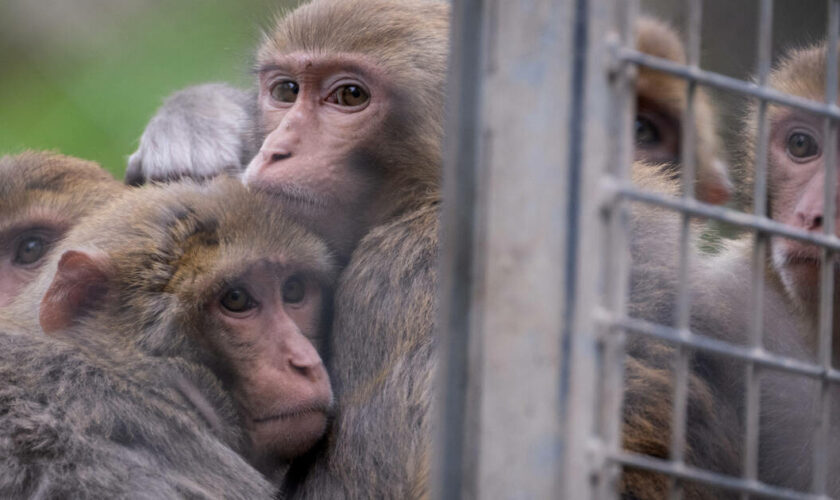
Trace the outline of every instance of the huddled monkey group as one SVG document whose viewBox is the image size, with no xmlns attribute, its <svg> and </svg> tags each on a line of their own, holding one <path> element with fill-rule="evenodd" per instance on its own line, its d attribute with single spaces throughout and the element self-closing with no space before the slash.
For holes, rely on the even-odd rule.
<svg viewBox="0 0 840 500">
<path fill-rule="evenodd" d="M 93 163 L 49 153 L 26 153 L 0 158 L 0 497 L 93 498 L 426 498 L 433 450 L 443 113 L 451 13 L 447 2 L 402 0 L 314 0 L 280 16 L 256 50 L 256 87 L 245 91 L 221 83 L 193 86 L 170 97 L 147 125 L 121 184 Z M 758 110 L 747 105 L 738 150 L 729 152 L 718 135 L 714 100 L 701 88 L 694 97 L 694 123 L 682 122 L 689 95 L 684 80 L 642 67 L 636 79 L 635 159 L 631 179 L 640 188 L 680 197 L 682 155 L 696 155 L 695 197 L 706 204 L 726 204 L 736 191 L 726 166 L 734 159 L 739 179 L 750 180 L 757 161 Z M 732 476 L 744 474 L 746 385 L 744 362 L 699 350 L 690 352 L 685 454 L 687 465 Z M 823 118 L 773 104 L 768 109 L 768 217 L 807 232 L 823 233 L 825 169 Z M 808 362 L 818 361 L 821 252 L 816 246 L 772 236 L 763 273 L 763 346 L 767 352 Z M 814 426 L 820 413 L 821 387 L 817 380 L 769 370 L 762 371 L 757 478 L 774 486 L 809 492 L 814 468 Z M 724 240 L 714 254 L 693 247 L 688 274 L 691 332 L 737 345 L 749 346 L 752 304 L 752 235 Z M 670 458 L 676 345 L 632 335 L 627 344 L 622 436 L 625 450 L 664 459 Z M 673 327 L 678 317 L 680 215 L 664 209 L 637 204 L 631 214 L 629 316 Z M 826 46 L 790 49 L 772 70 L 769 87 L 819 102 L 825 93 Z M 685 49 L 677 32 L 662 21 L 645 16 L 636 23 L 638 51 L 685 64 Z M 664 475 L 627 467 L 617 487 L 627 499 L 664 499 L 671 483 Z M 828 472 L 840 468 L 839 397 L 828 410 Z M 688 498 L 722 498 L 727 492 L 686 481 L 682 491 Z M 687 153 L 681 145 L 683 127 L 696 130 L 696 149 Z M 828 474 L 827 495 L 840 497 L 840 474 Z M 840 336 L 830 358 L 840 359 Z"/>
</svg>

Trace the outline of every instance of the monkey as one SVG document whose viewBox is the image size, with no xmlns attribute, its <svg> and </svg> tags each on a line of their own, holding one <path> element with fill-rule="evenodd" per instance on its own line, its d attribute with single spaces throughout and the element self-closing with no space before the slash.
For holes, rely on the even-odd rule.
<svg viewBox="0 0 840 500">
<path fill-rule="evenodd" d="M 840 479 L 833 473 L 840 464 L 837 416 L 840 412 L 840 394 L 836 383 L 829 382 L 828 432 L 820 439 L 814 433 L 820 411 L 820 380 L 765 367 L 761 372 L 759 416 L 758 479 L 770 485 L 806 492 L 811 491 L 816 446 L 821 443 L 827 451 L 826 494 L 840 497 Z M 807 232 L 824 232 L 824 119 L 773 103 L 767 110 L 769 146 L 767 153 L 768 187 L 766 210 L 770 218 Z M 768 238 L 769 251 L 763 266 L 763 347 L 768 352 L 811 363 L 818 363 L 818 345 L 821 259 L 819 247 L 780 236 Z M 687 462 L 698 467 L 737 476 L 742 473 L 745 420 L 745 364 L 700 351 L 692 352 L 687 431 Z M 748 345 L 752 304 L 752 235 L 725 243 L 721 254 L 695 258 L 690 273 L 691 331 L 739 345 Z M 667 458 L 669 435 L 644 428 L 652 422 L 651 414 L 667 425 L 670 420 L 670 402 L 662 403 L 672 391 L 667 364 L 655 359 L 674 350 L 655 342 L 639 341 L 628 347 L 629 357 L 624 439 L 628 449 Z M 673 326 L 676 282 L 669 264 L 635 254 L 631 272 L 630 315 Z M 815 101 L 823 100 L 827 49 L 823 44 L 789 51 L 772 69 L 767 83 L 771 88 Z M 633 471 L 624 478 L 621 491 L 626 498 L 660 498 L 668 484 L 663 476 Z M 742 130 L 741 177 L 751 179 L 754 174 L 759 113 L 753 105 Z M 838 362 L 837 291 L 831 299 L 833 310 L 831 362 Z M 691 485 L 687 498 L 720 498 L 711 489 Z M 643 392 L 653 381 L 660 396 Z M 639 216 L 635 223 L 643 227 L 654 223 Z M 714 412 L 697 411 L 704 405 Z"/>
<path fill-rule="evenodd" d="M 0 307 L 8 305 L 34 276 L 60 238 L 82 217 L 96 210 L 127 188 L 95 163 L 52 153 L 28 151 L 14 156 L 0 157 Z"/>
<path fill-rule="evenodd" d="M 230 165 L 235 158 L 249 158 L 242 166 L 242 180 L 255 191 L 269 192 L 288 214 L 327 239 L 343 267 L 335 295 L 335 316 L 325 355 L 336 396 L 336 416 L 322 445 L 294 466 L 285 487 L 296 498 L 419 498 L 426 495 L 431 447 L 431 404 L 436 361 L 434 332 L 437 312 L 437 267 L 444 87 L 448 54 L 449 6 L 444 2 L 357 0 L 335 2 L 316 0 L 287 13 L 265 37 L 256 57 L 257 91 L 252 99 L 256 110 L 252 123 L 234 122 L 241 137 L 220 139 L 221 149 L 234 152 L 213 165 Z M 167 126 L 155 120 L 142 137 L 139 151 L 130 158 L 125 181 L 141 185 L 145 180 L 212 175 L 205 167 L 200 172 L 161 149 L 192 151 L 195 130 L 219 131 L 212 126 L 184 129 L 169 117 Z M 194 98 L 187 93 L 174 96 L 168 103 L 176 107 Z M 235 93 L 218 95 L 226 107 L 240 102 Z M 203 86 L 198 92 L 215 92 L 219 87 Z M 248 144 L 257 144 L 256 150 L 246 152 Z"/>
<path fill-rule="evenodd" d="M 769 147 L 767 153 L 768 197 L 764 210 L 770 218 L 807 232 L 820 234 L 824 231 L 825 150 L 826 146 L 822 118 L 778 105 L 769 105 L 767 111 Z M 813 431 L 820 389 L 816 380 L 774 372 L 766 385 L 782 402 L 770 399 L 762 414 L 762 440 L 759 473 L 772 483 L 804 491 L 810 488 L 813 465 L 813 449 L 816 443 Z M 775 292 L 785 297 L 790 314 L 796 316 L 804 326 L 789 334 L 785 348 L 792 349 L 798 345 L 802 352 L 798 357 L 814 363 L 818 360 L 820 297 L 821 250 L 816 246 L 774 235 L 769 240 L 769 256 L 764 279 Z M 791 50 L 776 64 L 769 77 L 768 85 L 776 90 L 815 101 L 824 101 L 828 47 L 823 44 Z M 743 131 L 744 159 L 739 168 L 746 171 L 742 178 L 753 180 L 758 136 L 758 109 L 753 105 Z M 835 288 L 831 302 L 833 314 L 830 358 L 833 367 L 840 358 L 840 325 L 838 311 L 840 295 Z M 833 417 L 829 423 L 828 444 L 828 471 L 834 471 L 840 464 L 837 417 Z M 748 262 L 751 247 L 745 242 L 737 242 L 721 259 Z M 840 414 L 840 394 L 837 384 L 831 383 L 828 390 L 832 394 L 831 415 Z M 840 477 L 829 473 L 827 491 L 830 496 L 840 496 Z M 830 255 L 829 260 L 837 277 L 836 256 Z M 837 236 L 837 224 L 830 232 Z"/>
<path fill-rule="evenodd" d="M 190 176 L 207 177 L 241 161 L 242 178 L 249 186 L 270 192 L 298 218 L 328 238 L 347 264 L 339 283 L 328 364 L 338 398 L 337 420 L 307 475 L 289 487 L 301 498 L 423 497 L 428 470 L 431 385 L 435 366 L 436 273 L 443 87 L 447 51 L 448 11 L 443 5 L 348 1 L 340 2 L 313 1 L 282 17 L 257 52 L 257 95 L 213 84 L 186 89 L 170 98 L 142 135 L 138 150 L 130 158 L 125 181 L 132 184 Z M 701 183 L 706 201 L 723 202 L 727 188 L 725 173 L 710 155 L 701 159 Z M 659 103 L 665 113 L 684 105 L 685 91 L 663 84 L 676 97 Z M 657 97 L 655 76 L 644 76 L 652 82 L 640 88 L 648 101 Z M 211 122 L 225 116 L 229 107 L 240 108 L 221 128 Z M 215 161 L 201 149 L 205 144 L 220 145 Z M 675 164 L 678 148 L 663 159 Z M 196 155 L 205 159 L 199 167 L 190 165 Z M 660 150 L 646 134 L 649 151 Z M 377 440 L 377 431 L 391 440 Z"/>
<path fill-rule="evenodd" d="M 688 98 L 687 86 L 684 80 L 641 66 L 636 79 L 636 114 L 634 126 L 635 142 L 635 160 L 655 164 L 667 164 L 677 178 L 681 168 L 683 114 L 687 106 Z M 712 204 L 724 204 L 731 198 L 734 188 L 728 174 L 728 162 L 722 157 L 723 147 L 717 132 L 717 112 L 710 95 L 701 88 L 697 88 L 695 92 L 693 127 L 696 135 L 695 161 L 697 166 L 694 194 L 701 201 Z M 636 23 L 636 48 L 641 52 L 682 64 L 686 64 L 685 47 L 676 32 L 665 23 L 651 16 L 641 16 Z"/>
<path fill-rule="evenodd" d="M 310 448 L 324 434 L 333 402 L 330 382 L 315 345 L 329 326 L 330 295 L 337 271 L 332 255 L 322 240 L 289 219 L 276 203 L 246 189 L 239 181 L 223 178 L 207 184 L 186 183 L 162 187 L 150 186 L 128 192 L 72 229 L 19 300 L 6 313 L 38 316 L 39 333 L 13 325 L 0 326 L 0 463 L 0 495 L 4 497 L 97 498 L 109 497 L 272 498 L 277 490 L 269 480 L 283 464 Z"/>
</svg>

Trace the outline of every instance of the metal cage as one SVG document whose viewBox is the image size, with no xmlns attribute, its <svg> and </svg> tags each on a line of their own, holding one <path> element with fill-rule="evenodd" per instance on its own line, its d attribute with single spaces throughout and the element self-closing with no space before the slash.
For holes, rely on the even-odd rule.
<svg viewBox="0 0 840 500">
<path fill-rule="evenodd" d="M 840 380 L 840 372 L 831 366 L 833 267 L 822 266 L 818 363 L 808 363 L 771 353 L 762 347 L 763 266 L 769 236 L 778 235 L 822 246 L 824 261 L 840 247 L 840 240 L 833 234 L 836 170 L 827 167 L 825 235 L 807 233 L 769 219 L 766 214 L 768 128 L 764 119 L 768 105 L 777 104 L 803 110 L 825 118 L 827 166 L 836 164 L 838 32 L 840 28 L 840 0 L 828 0 L 827 37 L 829 51 L 825 102 L 815 102 L 778 92 L 766 85 L 771 63 L 773 0 L 759 0 L 756 80 L 747 81 L 712 72 L 699 67 L 702 0 L 687 0 L 686 65 L 643 54 L 634 48 L 634 24 L 639 12 L 636 0 L 454 1 L 451 69 L 446 133 L 441 279 L 441 345 L 439 445 L 432 488 L 438 498 L 616 498 L 619 473 L 626 466 L 663 473 L 671 478 L 672 497 L 679 498 L 683 481 L 697 482 L 748 497 L 825 498 L 830 391 L 824 389 Z M 758 104 L 759 124 L 753 214 L 697 202 L 688 188 L 680 199 L 638 190 L 628 180 L 633 154 L 634 77 L 640 65 L 685 79 L 689 97 L 684 121 L 691 124 L 697 85 L 752 96 Z M 753 233 L 753 304 L 749 345 L 735 345 L 690 331 L 687 280 L 680 279 L 677 325 L 668 327 L 631 318 L 626 310 L 629 268 L 627 207 L 632 203 L 654 204 L 683 214 L 679 275 L 689 275 L 689 219 L 699 217 L 733 224 Z M 690 352 L 708 351 L 744 362 L 746 387 L 744 453 L 741 478 L 692 467 L 683 461 Z M 759 482 L 757 473 L 760 374 L 769 368 L 815 378 L 822 384 L 811 493 L 794 492 Z M 677 347 L 670 459 L 663 460 L 622 450 L 621 429 L 625 344 L 628 337 L 654 337 Z M 684 186 L 691 186 L 695 173 L 693 126 L 682 127 Z"/>
</svg>

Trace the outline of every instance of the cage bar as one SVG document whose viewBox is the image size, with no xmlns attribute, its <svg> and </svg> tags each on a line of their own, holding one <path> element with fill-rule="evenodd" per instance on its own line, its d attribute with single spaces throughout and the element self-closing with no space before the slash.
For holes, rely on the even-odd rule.
<svg viewBox="0 0 840 500">
<path fill-rule="evenodd" d="M 438 458 L 433 485 L 436 498 L 616 498 L 621 469 L 629 467 L 665 474 L 672 481 L 671 498 L 681 498 L 684 482 L 693 482 L 750 497 L 802 499 L 826 498 L 830 390 L 840 383 L 840 371 L 831 366 L 833 272 L 824 264 L 821 280 L 819 360 L 815 364 L 765 350 L 763 343 L 765 286 L 764 272 L 770 237 L 782 237 L 821 246 L 826 264 L 840 248 L 840 239 L 833 234 L 837 119 L 837 44 L 840 27 L 840 0 L 829 0 L 829 56 L 825 103 L 789 95 L 769 87 L 774 0 L 759 0 L 756 81 L 744 81 L 700 68 L 701 0 L 687 0 L 687 63 L 681 64 L 639 52 L 635 47 L 636 0 L 535 0 L 527 3 L 498 0 L 455 0 L 454 7 L 442 218 L 441 289 L 441 387 Z M 689 286 L 692 250 L 689 224 L 694 217 L 737 225 L 753 234 L 751 311 L 747 344 L 741 345 L 691 331 Z M 699 86 L 734 92 L 757 100 L 758 128 L 752 214 L 703 203 L 693 198 L 696 166 L 695 95 Z M 788 106 L 826 119 L 827 148 L 825 232 L 811 233 L 771 220 L 766 212 L 769 130 L 766 121 L 770 105 Z M 690 358 L 698 351 L 745 363 L 744 452 L 741 477 L 703 470 L 684 462 Z M 816 416 L 812 492 L 793 491 L 759 482 L 759 459 L 762 374 L 769 370 L 812 378 L 821 384 L 820 414 Z M 635 112 L 635 73 L 643 66 L 684 80 L 689 93 L 682 134 L 682 196 L 676 198 L 635 188 L 629 178 L 633 154 L 632 122 Z M 676 347 L 671 453 L 668 459 L 651 458 L 621 449 L 625 340 L 634 335 L 656 339 Z M 629 267 L 628 204 L 649 204 L 676 212 L 681 216 L 676 323 L 671 327 L 629 317 L 627 310 Z M 497 88 L 516 99 L 498 99 Z"/>
<path fill-rule="evenodd" d="M 537 0 L 526 3 L 493 0 L 455 3 L 452 29 L 453 53 L 445 162 L 443 225 L 441 312 L 443 363 L 441 372 L 442 404 L 438 495 L 443 498 L 559 498 L 564 444 L 561 440 L 561 403 L 569 353 L 564 354 L 563 322 L 582 293 L 567 273 L 566 261 L 578 263 L 566 243 L 581 241 L 575 230 L 580 204 L 569 159 L 573 137 L 575 72 L 573 47 L 577 2 L 566 0 Z M 500 99 L 499 89 L 515 99 Z"/>
<path fill-rule="evenodd" d="M 745 371 L 746 402 L 745 417 L 745 433 L 743 477 L 748 480 L 758 480 L 758 465 L 761 383 L 761 366 L 757 366 L 753 361 L 747 360 Z M 759 231 L 753 231 L 754 245 L 752 259 L 752 315 L 750 323 L 749 346 L 754 349 L 760 349 L 763 345 L 763 335 L 765 271 L 767 255 L 767 235 Z M 767 204 L 767 159 L 769 140 L 769 132 L 766 121 L 768 104 L 766 100 L 759 100 L 757 110 L 758 127 L 757 132 L 754 196 L 754 204 L 753 211 L 756 217 L 765 217 Z M 758 86 L 766 86 L 771 66 L 773 0 L 762 0 L 760 5 L 757 50 L 758 55 L 756 69 Z M 749 499 L 749 494 L 742 494 L 742 498 Z"/>
</svg>

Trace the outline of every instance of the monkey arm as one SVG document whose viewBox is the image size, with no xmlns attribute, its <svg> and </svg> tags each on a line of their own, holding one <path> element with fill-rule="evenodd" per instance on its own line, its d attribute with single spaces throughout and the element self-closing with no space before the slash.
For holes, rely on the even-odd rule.
<svg viewBox="0 0 840 500">
<path fill-rule="evenodd" d="M 186 88 L 169 97 L 151 120 L 140 139 L 138 149 L 129 158 L 125 181 L 132 185 L 141 185 L 148 181 L 164 181 L 187 177 L 202 179 L 216 176 L 222 173 L 240 173 L 257 151 L 255 99 L 252 93 L 223 84 L 212 83 Z"/>
</svg>

